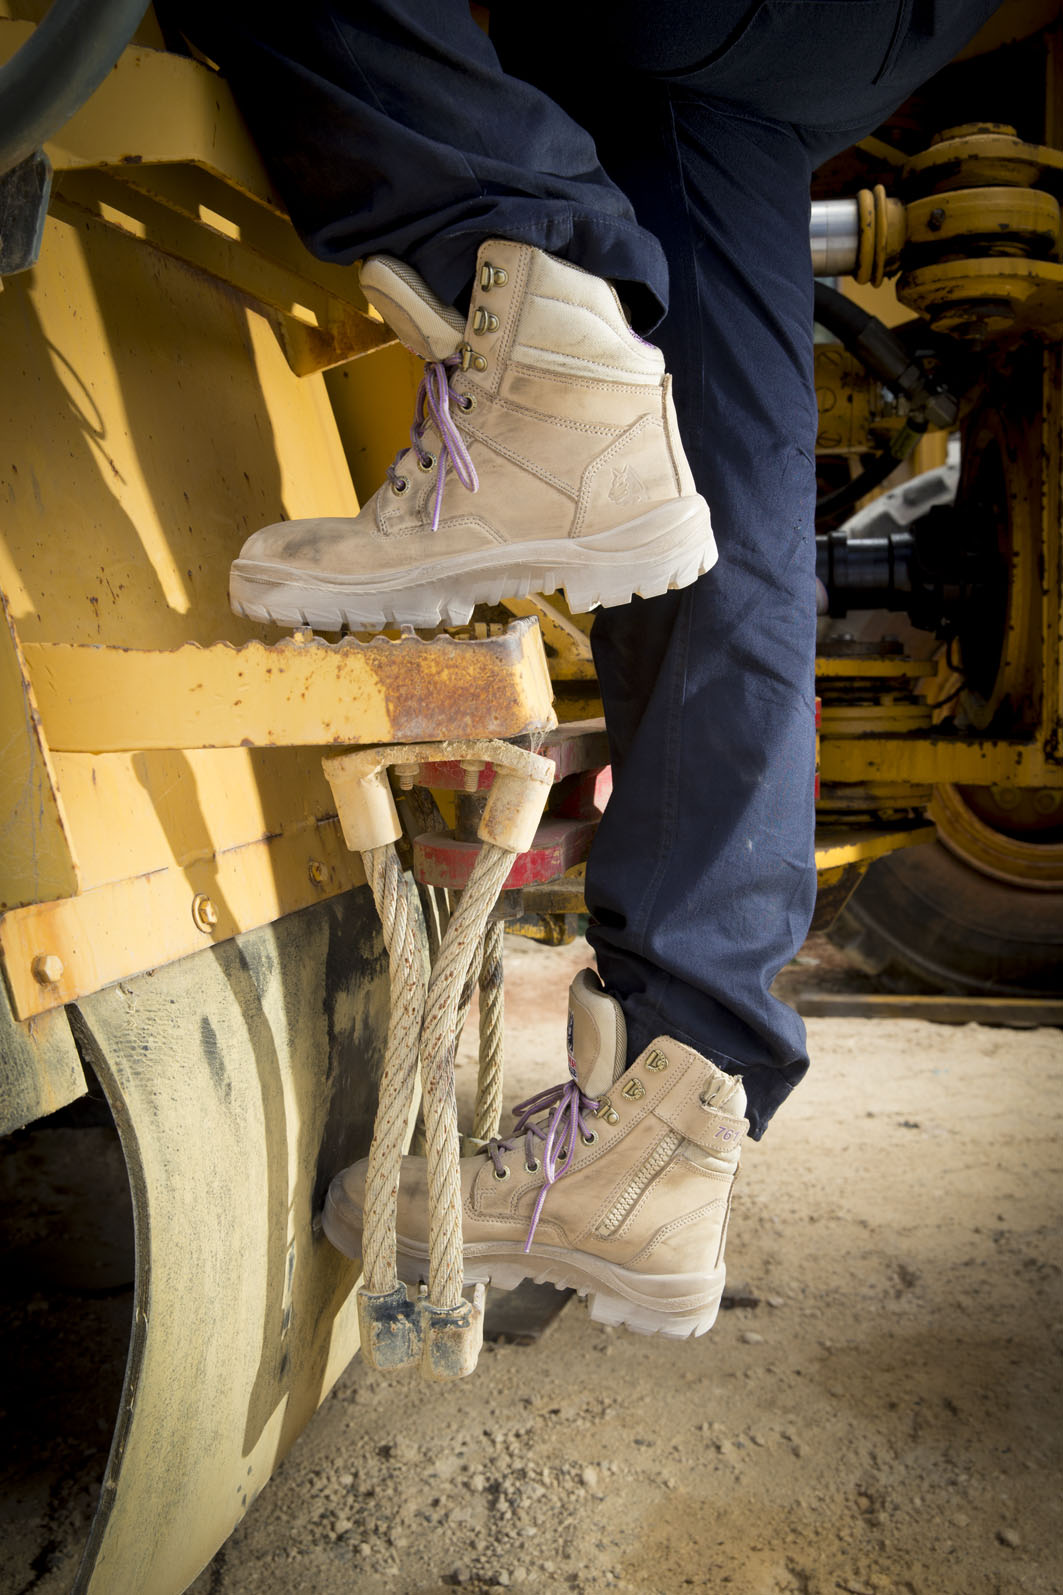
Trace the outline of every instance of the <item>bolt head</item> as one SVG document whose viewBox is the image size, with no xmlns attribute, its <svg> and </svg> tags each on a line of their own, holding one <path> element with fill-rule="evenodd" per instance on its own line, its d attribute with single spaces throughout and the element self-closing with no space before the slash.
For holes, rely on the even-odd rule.
<svg viewBox="0 0 1063 1595">
<path fill-rule="evenodd" d="M 34 958 L 31 966 L 34 979 L 43 986 L 54 985 L 60 981 L 64 973 L 64 965 L 60 957 L 53 954 L 41 954 Z"/>
<path fill-rule="evenodd" d="M 328 882 L 330 875 L 328 865 L 318 860 L 312 860 L 309 865 L 309 876 L 312 883 L 316 885 L 322 885 Z"/>
<path fill-rule="evenodd" d="M 194 897 L 192 905 L 192 917 L 197 928 L 208 935 L 218 923 L 219 917 L 217 907 L 211 898 L 205 894 L 200 893 Z"/>
</svg>

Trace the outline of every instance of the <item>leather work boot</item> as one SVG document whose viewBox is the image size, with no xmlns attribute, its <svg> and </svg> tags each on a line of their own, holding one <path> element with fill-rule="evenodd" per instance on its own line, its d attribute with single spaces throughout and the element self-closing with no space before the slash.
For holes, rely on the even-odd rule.
<svg viewBox="0 0 1063 1595">
<path fill-rule="evenodd" d="M 572 984 L 569 1026 L 570 1080 L 517 1107 L 514 1131 L 462 1160 L 465 1281 L 512 1288 L 526 1277 L 587 1295 L 592 1320 L 682 1338 L 707 1332 L 716 1319 L 724 1284 L 724 1245 L 733 1183 L 746 1126 L 744 1087 L 689 1047 L 662 1035 L 626 1070 L 624 1014 L 591 970 L 583 970 Z M 428 1276 L 426 1160 L 408 1157 L 403 1161 L 398 1210 L 399 1276 L 411 1287 Z M 359 1257 L 366 1159 L 334 1178 L 326 1202 L 323 1227 L 331 1242 L 349 1257 Z"/>
<path fill-rule="evenodd" d="M 716 561 L 708 507 L 696 491 L 680 440 L 663 355 L 631 331 L 614 289 L 605 281 L 527 245 L 492 240 L 481 247 L 468 321 L 440 301 L 410 267 L 388 257 L 371 257 L 362 268 L 362 290 L 403 342 L 426 361 L 409 447 L 398 454 L 385 483 L 354 519 L 289 520 L 253 534 L 232 567 L 230 597 L 236 612 L 255 620 L 333 630 L 465 623 L 475 604 L 564 589 L 572 611 L 581 612 L 690 584 Z"/>
</svg>

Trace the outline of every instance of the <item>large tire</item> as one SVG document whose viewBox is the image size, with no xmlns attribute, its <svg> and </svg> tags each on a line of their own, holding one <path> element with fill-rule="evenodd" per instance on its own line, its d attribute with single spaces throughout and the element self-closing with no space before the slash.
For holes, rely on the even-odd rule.
<svg viewBox="0 0 1063 1595">
<path fill-rule="evenodd" d="M 874 863 L 831 931 L 831 938 L 891 991 L 971 995 L 1058 996 L 1063 992 L 1063 890 L 1027 888 L 984 873 L 938 840 L 929 845 L 900 851 Z"/>
</svg>

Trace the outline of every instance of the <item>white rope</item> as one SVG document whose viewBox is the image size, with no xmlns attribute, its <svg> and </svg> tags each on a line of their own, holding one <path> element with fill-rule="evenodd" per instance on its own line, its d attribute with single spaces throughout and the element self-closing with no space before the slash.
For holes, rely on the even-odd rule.
<svg viewBox="0 0 1063 1595">
<path fill-rule="evenodd" d="M 434 1306 L 445 1311 L 456 1308 L 462 1300 L 463 1267 L 461 1174 L 454 1083 L 454 1058 L 459 1015 L 473 963 L 479 951 L 487 919 L 513 863 L 513 853 L 490 843 L 483 843 L 468 885 L 451 919 L 428 988 L 421 1044 L 421 1063 L 426 1129 L 429 1194 L 429 1297 Z"/>
<path fill-rule="evenodd" d="M 412 1105 L 418 1062 L 418 1051 L 427 985 L 427 937 L 417 889 L 404 875 L 394 843 L 361 852 L 366 873 L 376 903 L 389 956 L 391 1003 L 385 1065 L 381 1080 L 366 1182 L 362 1248 L 365 1286 L 372 1294 L 384 1294 L 397 1288 L 396 1255 L 396 1202 L 404 1141 Z"/>
<path fill-rule="evenodd" d="M 479 1066 L 473 1137 L 484 1142 L 497 1134 L 500 1126 L 503 1094 L 503 1028 L 504 1006 L 503 965 L 504 925 L 500 919 L 488 923 L 484 933 L 482 958 L 479 974 Z"/>
</svg>

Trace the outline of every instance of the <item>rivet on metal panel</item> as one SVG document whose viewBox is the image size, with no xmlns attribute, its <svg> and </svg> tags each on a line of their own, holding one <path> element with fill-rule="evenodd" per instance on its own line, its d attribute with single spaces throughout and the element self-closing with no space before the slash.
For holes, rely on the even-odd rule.
<svg viewBox="0 0 1063 1595">
<path fill-rule="evenodd" d="M 200 893 L 195 896 L 192 903 L 192 914 L 193 920 L 199 930 L 208 935 L 217 926 L 219 917 L 217 907 L 211 898 L 205 894 Z"/>
<path fill-rule="evenodd" d="M 314 885 L 324 885 L 329 882 L 331 873 L 327 864 L 318 860 L 311 860 L 308 868 L 309 878 Z"/>
<path fill-rule="evenodd" d="M 42 954 L 33 958 L 31 967 L 34 978 L 40 985 L 54 985 L 60 981 L 64 972 L 64 965 L 61 959 L 55 954 Z"/>
</svg>

